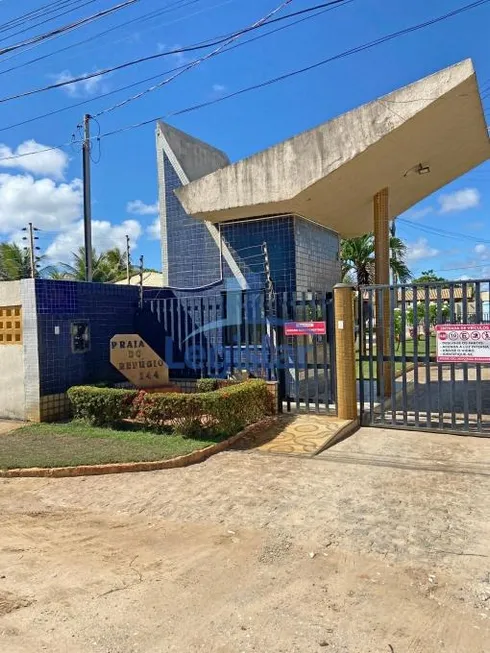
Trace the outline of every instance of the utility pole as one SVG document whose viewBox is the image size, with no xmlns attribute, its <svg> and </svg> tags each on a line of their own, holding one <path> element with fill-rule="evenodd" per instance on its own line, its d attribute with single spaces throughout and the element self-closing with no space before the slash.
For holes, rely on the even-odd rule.
<svg viewBox="0 0 490 653">
<path fill-rule="evenodd" d="M 90 165 L 91 161 L 90 156 L 91 149 L 90 132 L 90 120 L 91 116 L 85 113 L 83 123 L 83 129 L 84 133 L 82 153 L 83 153 L 83 198 L 84 220 L 84 237 L 85 259 L 85 271 L 86 281 L 92 282 L 92 236 L 91 213 L 91 184 Z"/>
<path fill-rule="evenodd" d="M 130 253 L 130 239 L 129 235 L 126 235 L 126 263 L 127 281 L 128 285 L 130 285 L 131 279 L 131 274 Z"/>
<path fill-rule="evenodd" d="M 144 274 L 144 258 L 142 254 L 140 257 L 139 276 L 140 276 L 139 291 L 139 306 L 141 310 L 143 308 L 144 286 L 143 288 Z"/>
<path fill-rule="evenodd" d="M 27 240 L 29 244 L 27 249 L 29 250 L 30 266 L 30 275 L 33 280 L 36 276 L 36 257 L 35 253 L 38 248 L 34 244 L 37 239 L 34 235 L 34 231 L 38 230 L 33 226 L 32 222 L 28 223 L 28 228 L 24 227 L 23 230 L 28 232 L 28 236 L 24 237 L 23 236 L 23 240 Z"/>
</svg>

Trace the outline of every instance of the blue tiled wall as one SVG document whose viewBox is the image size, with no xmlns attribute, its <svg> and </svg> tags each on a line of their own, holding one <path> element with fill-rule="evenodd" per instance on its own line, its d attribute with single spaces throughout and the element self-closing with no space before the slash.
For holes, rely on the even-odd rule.
<svg viewBox="0 0 490 653">
<path fill-rule="evenodd" d="M 262 243 L 267 242 L 271 274 L 276 292 L 294 291 L 296 282 L 295 266 L 294 221 L 293 216 L 282 216 L 256 220 L 221 223 L 221 232 L 224 242 L 228 244 L 239 266 L 252 288 L 265 286 L 264 259 L 262 251 Z"/>
<path fill-rule="evenodd" d="M 169 159 L 163 153 L 164 161 L 165 189 L 165 197 L 167 221 L 168 261 L 163 262 L 168 268 L 169 286 L 191 288 L 211 284 L 220 279 L 220 256 L 219 249 L 202 221 L 188 216 L 173 191 L 182 185 Z"/>
<path fill-rule="evenodd" d="M 72 385 L 101 381 L 123 381 L 124 379 L 110 363 L 109 346 L 109 339 L 117 333 L 131 333 L 134 329 L 134 321 L 138 303 L 138 288 L 119 285 L 45 280 L 37 279 L 35 287 L 36 294 L 39 352 L 40 396 L 65 392 Z M 74 321 L 89 321 L 91 337 L 90 350 L 84 353 L 72 353 L 71 326 Z M 59 335 L 55 334 L 55 326 L 59 327 Z"/>
<path fill-rule="evenodd" d="M 297 216 L 295 220 L 294 230 L 295 236 L 296 278 L 296 288 L 298 292 L 305 292 L 309 291 L 318 292 L 332 291 L 334 285 L 341 281 L 339 254 L 339 239 L 338 235 L 322 226 L 313 223 Z"/>
</svg>

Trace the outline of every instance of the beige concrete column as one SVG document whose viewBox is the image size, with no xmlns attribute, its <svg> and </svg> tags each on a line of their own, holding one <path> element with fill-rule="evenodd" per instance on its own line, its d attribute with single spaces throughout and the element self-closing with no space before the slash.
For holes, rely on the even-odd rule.
<svg viewBox="0 0 490 653">
<path fill-rule="evenodd" d="M 373 202 L 374 215 L 375 261 L 375 284 L 380 285 L 390 285 L 390 249 L 389 244 L 390 240 L 389 225 L 389 188 L 384 188 L 374 195 Z M 381 298 L 378 297 L 380 293 L 376 293 L 376 336 L 377 348 L 382 342 L 385 357 L 389 352 L 390 319 L 389 288 L 381 291 Z M 380 387 L 380 370 L 377 371 L 378 394 L 382 391 L 385 396 L 391 396 L 391 364 L 386 361 L 383 365 L 383 388 Z M 382 312 L 382 321 L 380 318 Z"/>
<path fill-rule="evenodd" d="M 340 419 L 357 420 L 356 373 L 354 319 L 354 287 L 349 284 L 337 284 L 334 288 L 335 322 L 336 364 L 336 386 L 337 414 Z"/>
</svg>

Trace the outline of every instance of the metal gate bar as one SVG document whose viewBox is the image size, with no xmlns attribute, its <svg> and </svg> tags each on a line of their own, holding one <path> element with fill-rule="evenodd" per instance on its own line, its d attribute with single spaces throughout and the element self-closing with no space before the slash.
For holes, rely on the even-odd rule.
<svg viewBox="0 0 490 653">
<path fill-rule="evenodd" d="M 245 371 L 256 377 L 278 381 L 281 404 L 287 411 L 335 412 L 334 396 L 335 382 L 335 345 L 333 335 L 333 295 L 325 293 L 288 292 L 274 293 L 268 290 L 225 292 L 195 296 L 190 295 L 159 297 L 157 291 L 149 291 L 143 299 L 139 324 L 139 330 L 152 347 L 165 359 L 169 358 L 171 378 L 178 379 L 217 377 L 226 378 Z M 298 322 L 323 321 L 326 325 L 327 336 L 312 335 L 295 337 L 285 336 L 284 326 L 287 321 Z"/>
<path fill-rule="evenodd" d="M 364 286 L 359 293 L 359 338 L 358 345 L 361 421 L 365 425 L 382 425 L 387 427 L 472 434 L 490 437 L 490 364 L 474 362 L 438 362 L 436 353 L 437 345 L 436 324 L 468 325 L 468 330 L 462 330 L 467 339 L 476 339 L 489 331 L 471 331 L 472 324 L 488 324 L 490 308 L 490 280 L 482 279 L 418 284 Z"/>
</svg>

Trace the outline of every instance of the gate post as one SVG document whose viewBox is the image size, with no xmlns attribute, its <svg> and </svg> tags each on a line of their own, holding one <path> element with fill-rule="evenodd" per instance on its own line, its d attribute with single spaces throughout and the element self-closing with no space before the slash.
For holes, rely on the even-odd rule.
<svg viewBox="0 0 490 653">
<path fill-rule="evenodd" d="M 355 359 L 354 304 L 354 286 L 350 284 L 339 283 L 334 288 L 335 337 L 336 353 L 336 386 L 337 414 L 340 419 L 353 420 L 357 419 L 356 366 Z"/>
</svg>

